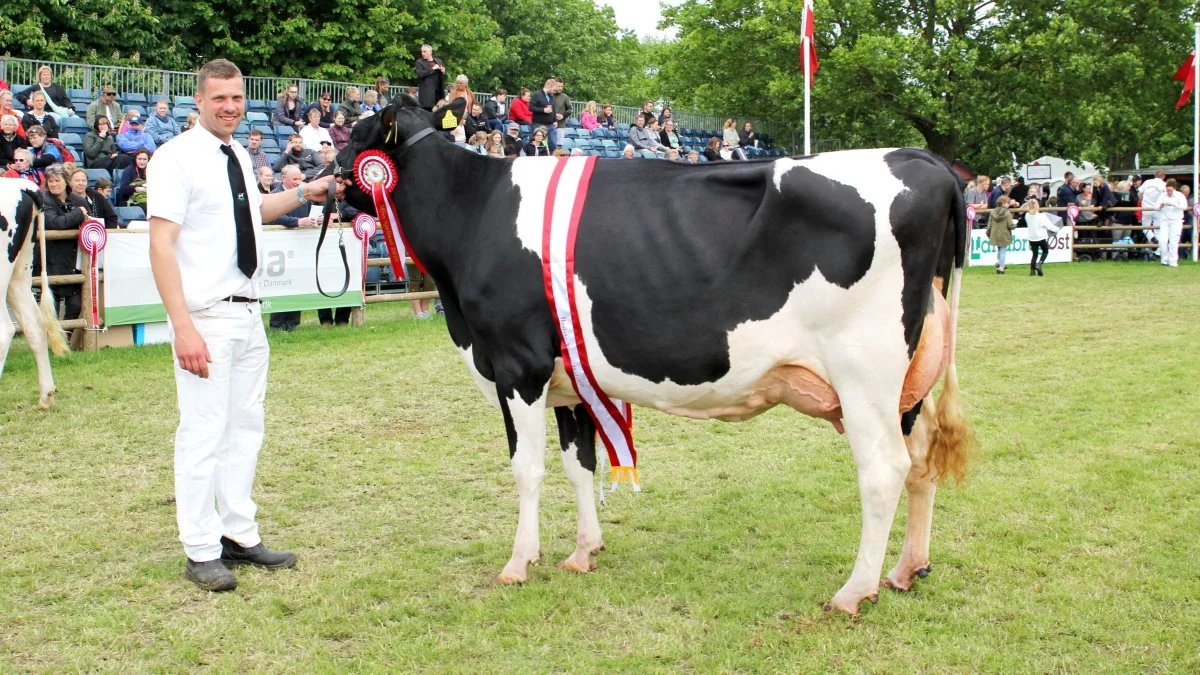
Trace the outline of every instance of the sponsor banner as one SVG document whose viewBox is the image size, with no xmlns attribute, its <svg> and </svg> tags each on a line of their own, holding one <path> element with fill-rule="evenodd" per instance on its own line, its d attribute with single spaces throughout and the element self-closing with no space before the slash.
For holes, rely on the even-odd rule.
<svg viewBox="0 0 1200 675">
<path fill-rule="evenodd" d="M 349 290 L 338 298 L 327 298 L 317 291 L 315 273 L 315 251 L 319 229 L 263 231 L 259 240 L 262 247 L 257 283 L 264 313 L 342 307 L 360 307 L 363 303 L 361 249 L 352 234 L 347 233 L 346 253 L 351 275 Z M 166 322 L 166 314 L 156 288 L 149 262 L 149 232 L 113 231 L 104 250 L 104 290 L 105 326 Z M 327 236 L 321 259 L 322 286 L 339 289 L 345 273 L 335 237 Z"/>
<path fill-rule="evenodd" d="M 971 245 L 968 260 L 968 266 L 993 266 L 997 264 L 997 249 L 989 241 L 985 229 L 971 230 Z M 1046 263 L 1072 262 L 1073 227 L 1065 226 L 1059 232 L 1048 239 L 1049 251 Z M 1018 228 L 1012 231 L 1013 243 L 1006 249 L 1006 266 L 1029 265 L 1031 258 L 1027 228 Z"/>
</svg>

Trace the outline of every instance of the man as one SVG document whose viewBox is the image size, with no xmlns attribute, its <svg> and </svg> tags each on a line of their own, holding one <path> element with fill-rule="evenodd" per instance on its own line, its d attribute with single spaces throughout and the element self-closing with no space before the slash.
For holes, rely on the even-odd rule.
<svg viewBox="0 0 1200 675">
<path fill-rule="evenodd" d="M 431 45 L 425 44 L 420 47 L 420 57 L 415 64 L 416 75 L 419 81 L 417 98 L 419 106 L 428 111 L 432 110 L 437 101 L 444 96 L 446 76 L 445 67 L 441 59 L 434 57 Z"/>
<path fill-rule="evenodd" d="M 507 125 L 507 133 L 504 138 L 505 156 L 520 156 L 524 146 L 524 142 L 520 135 L 520 128 L 518 122 L 512 121 Z"/>
<path fill-rule="evenodd" d="M 249 134 L 247 141 L 247 152 L 251 159 L 252 165 L 255 172 L 264 167 L 270 167 L 271 164 L 269 156 L 261 150 L 263 135 L 260 129 L 252 129 Z"/>
<path fill-rule="evenodd" d="M 1063 182 L 1059 187 L 1056 193 L 1058 207 L 1065 207 L 1069 205 L 1078 203 L 1078 191 L 1076 187 L 1078 182 L 1073 173 L 1069 171 L 1064 173 Z"/>
<path fill-rule="evenodd" d="M 129 127 L 127 131 L 118 135 L 116 141 L 118 147 L 123 153 L 136 154 L 138 150 L 144 148 L 153 154 L 158 147 L 152 139 L 143 129 L 140 115 L 135 114 L 127 120 Z"/>
<path fill-rule="evenodd" d="M 1144 209 L 1141 213 L 1142 226 L 1149 228 L 1157 228 L 1143 230 L 1147 242 L 1159 244 L 1160 263 L 1162 261 L 1161 255 L 1162 247 L 1161 243 L 1163 239 L 1160 229 L 1161 225 L 1161 216 L 1153 209 L 1155 204 L 1160 201 L 1166 192 L 1165 171 L 1160 169 L 1155 172 L 1155 177 L 1142 183 L 1139 193 L 1141 204 Z"/>
<path fill-rule="evenodd" d="M 484 103 L 484 114 L 490 129 L 495 129 L 499 130 L 504 128 L 507 118 L 507 93 L 505 89 L 501 88 L 495 91 L 493 97 Z"/>
<path fill-rule="evenodd" d="M 551 77 L 545 81 L 543 88 L 533 94 L 530 103 L 530 108 L 532 115 L 532 125 L 535 129 L 539 126 L 546 126 L 549 131 L 547 141 L 551 153 L 557 148 L 557 135 L 554 131 L 555 115 L 553 105 L 553 97 L 557 82 Z"/>
<path fill-rule="evenodd" d="M 468 138 L 472 137 L 478 132 L 486 133 L 490 130 L 489 121 L 484 115 L 482 107 L 477 103 L 470 105 L 469 115 L 465 119 L 465 133 Z"/>
<path fill-rule="evenodd" d="M 1174 178 L 1165 181 L 1165 191 L 1153 202 L 1143 201 L 1143 206 L 1151 206 L 1157 210 L 1155 221 L 1159 227 L 1158 238 L 1158 253 L 1161 265 L 1178 268 L 1178 253 L 1184 214 L 1188 210 L 1187 197 L 1176 189 L 1177 184 Z M 1155 177 L 1160 179 L 1163 172 L 1159 170 Z"/>
<path fill-rule="evenodd" d="M 317 160 L 312 151 L 305 148 L 303 138 L 299 133 L 294 133 L 289 138 L 288 145 L 275 161 L 272 168 L 277 173 L 281 173 L 285 166 L 294 165 L 298 166 L 302 173 L 306 173 L 316 166 Z"/>
<path fill-rule="evenodd" d="M 260 538 L 251 489 L 264 431 L 264 407 L 269 349 L 262 323 L 256 283 L 262 225 L 310 200 L 321 200 L 330 186 L 330 179 L 299 185 L 295 190 L 262 196 L 255 188 L 247 152 L 231 138 L 245 112 L 244 78 L 235 64 L 219 58 L 200 67 L 195 97 L 198 125 L 155 153 L 149 170 L 150 262 L 171 329 L 180 420 L 175 439 L 175 499 L 180 538 L 187 556 L 184 576 L 209 592 L 234 590 L 238 581 L 226 565 L 250 564 L 269 569 L 289 568 L 298 562 L 295 553 L 269 550 Z"/>
<path fill-rule="evenodd" d="M 178 121 L 170 115 L 167 100 L 159 100 L 155 106 L 155 113 L 146 121 L 145 130 L 156 146 L 160 146 L 180 134 L 180 127 Z"/>
<path fill-rule="evenodd" d="M 314 167 L 303 173 L 306 178 L 311 180 L 316 178 L 335 159 L 337 152 L 335 148 L 322 142 L 322 147 L 319 151 L 312 153 L 317 162 Z"/>
<path fill-rule="evenodd" d="M 552 104 L 555 117 L 555 125 L 561 134 L 567 127 L 567 120 L 571 114 L 571 100 L 569 96 L 564 93 L 564 82 L 561 78 L 555 77 L 555 88 L 552 100 Z"/>
<path fill-rule="evenodd" d="M 646 125 L 646 119 L 640 115 L 634 118 L 634 125 L 630 127 L 628 138 L 630 144 L 637 150 L 648 150 L 657 152 L 661 146 L 658 136 L 651 131 Z"/>
<path fill-rule="evenodd" d="M 118 129 L 122 116 L 120 108 L 116 101 L 116 90 L 111 86 L 106 85 L 102 89 L 100 97 L 88 105 L 86 112 L 86 118 L 89 129 L 94 129 L 96 120 L 100 115 L 107 116 L 113 129 Z"/>
<path fill-rule="evenodd" d="M 990 192 L 990 178 L 986 175 L 981 174 L 976 177 L 975 186 L 967 189 L 965 195 L 965 205 L 972 205 L 978 210 L 987 208 L 988 196 Z M 987 223 L 987 214 L 983 213 L 977 215 L 975 226 L 976 229 L 985 228 Z"/>
<path fill-rule="evenodd" d="M 652 122 L 657 121 L 657 117 L 653 112 L 653 108 L 654 102 L 651 100 L 646 100 L 642 106 L 642 110 L 639 115 L 645 123 L 645 126 L 649 127 Z"/>
<path fill-rule="evenodd" d="M 1002 176 L 998 185 L 993 188 L 988 195 L 988 209 L 995 208 L 1001 196 L 1008 197 L 1012 187 L 1012 182 L 1010 177 L 1006 176 Z"/>
</svg>

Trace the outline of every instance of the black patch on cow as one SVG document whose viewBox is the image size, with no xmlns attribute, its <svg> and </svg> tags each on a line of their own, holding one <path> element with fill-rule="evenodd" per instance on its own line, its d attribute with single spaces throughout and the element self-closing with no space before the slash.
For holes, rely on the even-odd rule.
<svg viewBox="0 0 1200 675">
<path fill-rule="evenodd" d="M 500 406 L 505 427 L 510 456 L 510 461 L 515 454 L 517 442 L 517 434 L 509 406 L 507 397 L 501 396 L 499 399 Z"/>
<path fill-rule="evenodd" d="M 847 289 L 866 275 L 874 255 L 875 209 L 852 188 L 798 166 L 783 174 L 780 191 L 774 187 L 775 162 L 724 162 L 700 167 L 657 162 L 599 162 L 596 166 L 579 229 L 575 272 L 592 293 L 592 325 L 606 360 L 623 371 L 654 381 L 693 385 L 715 381 L 730 371 L 728 333 L 743 322 L 767 319 L 779 311 L 792 290 L 818 270 L 830 282 Z"/>
<path fill-rule="evenodd" d="M 923 403 L 923 399 L 917 402 L 912 408 L 901 415 L 901 422 L 902 432 L 905 437 L 910 435 L 921 410 Z"/>
<path fill-rule="evenodd" d="M 40 202 L 35 193 L 25 190 L 20 190 L 20 196 L 15 211 L 15 222 L 8 247 L 7 256 L 10 265 L 15 262 L 31 230 L 33 224 L 35 207 L 39 206 Z"/>
<path fill-rule="evenodd" d="M 573 442 L 576 448 L 576 456 L 579 462 L 584 468 L 593 473 L 596 469 L 596 428 L 594 422 L 583 405 L 578 405 L 573 407 L 560 406 L 554 408 L 559 435 L 560 448 L 563 452 L 567 452 Z"/>
</svg>

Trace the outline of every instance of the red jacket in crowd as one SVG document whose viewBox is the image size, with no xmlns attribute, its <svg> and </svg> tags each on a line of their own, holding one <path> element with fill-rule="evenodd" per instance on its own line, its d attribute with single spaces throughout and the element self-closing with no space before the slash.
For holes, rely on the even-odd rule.
<svg viewBox="0 0 1200 675">
<path fill-rule="evenodd" d="M 509 116 L 510 120 L 515 121 L 521 124 L 532 125 L 532 114 L 529 108 L 528 102 L 518 97 L 512 100 L 509 112 Z"/>
</svg>

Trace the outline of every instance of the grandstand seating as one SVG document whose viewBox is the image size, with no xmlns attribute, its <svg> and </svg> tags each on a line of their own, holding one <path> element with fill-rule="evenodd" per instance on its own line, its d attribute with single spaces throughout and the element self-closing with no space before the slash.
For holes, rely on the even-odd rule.
<svg viewBox="0 0 1200 675">
<path fill-rule="evenodd" d="M 145 211 L 139 206 L 117 206 L 115 210 L 121 225 L 126 226 L 130 222 L 136 220 L 146 220 Z"/>
<path fill-rule="evenodd" d="M 88 178 L 88 187 L 92 187 L 99 178 L 104 178 L 112 180 L 112 176 L 108 169 L 101 169 L 91 168 L 86 170 Z"/>
</svg>

